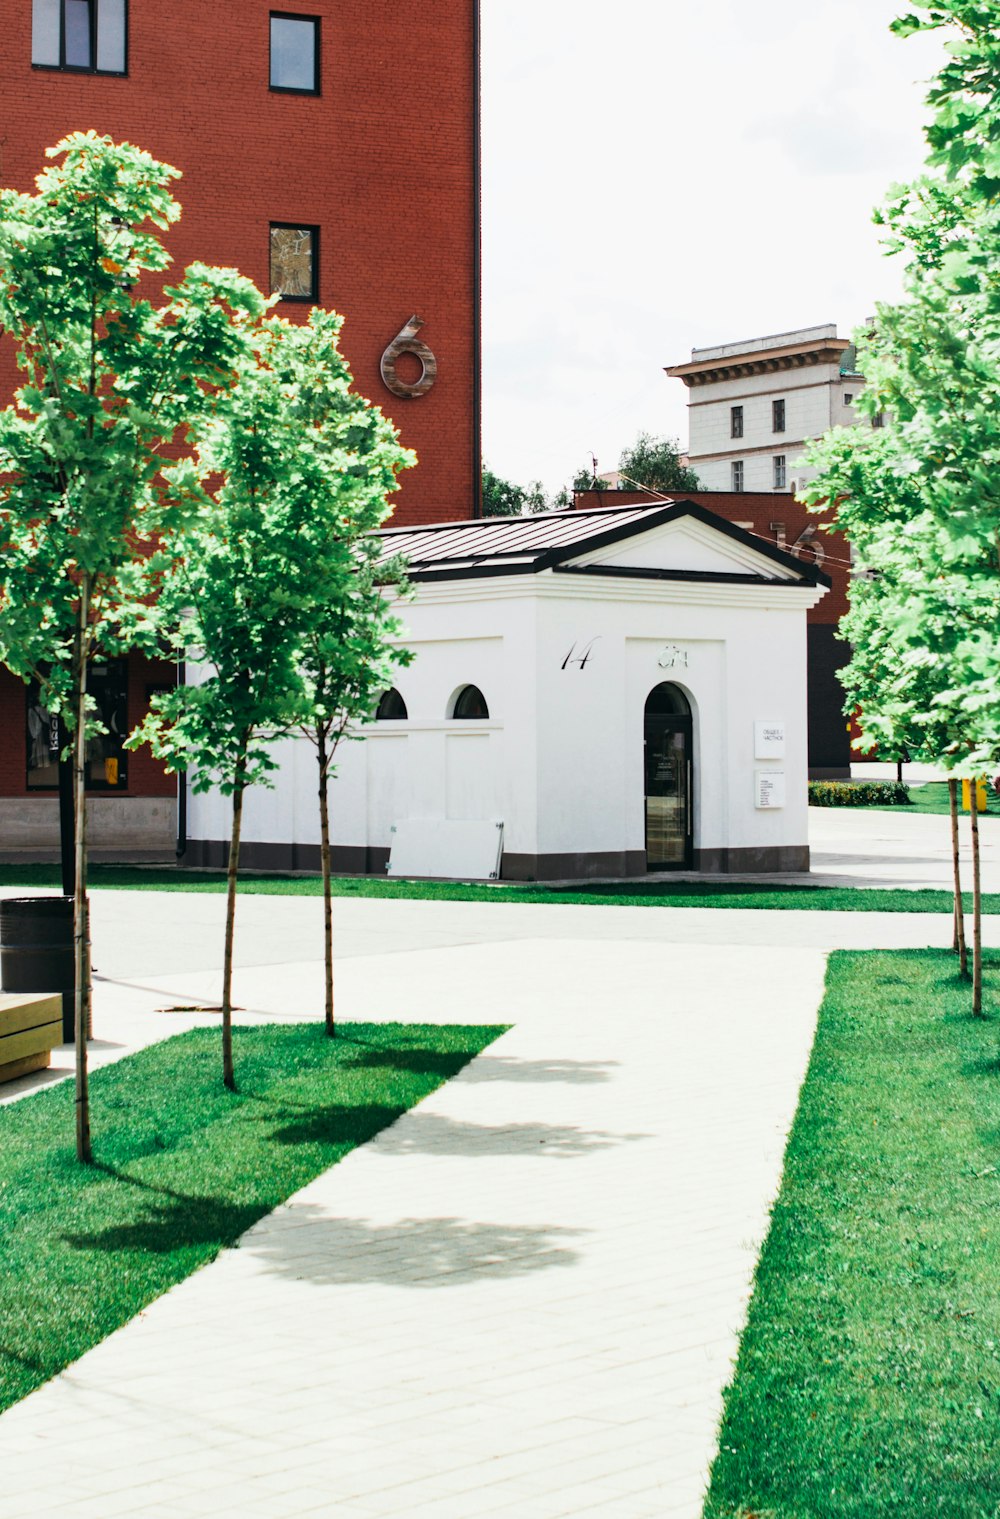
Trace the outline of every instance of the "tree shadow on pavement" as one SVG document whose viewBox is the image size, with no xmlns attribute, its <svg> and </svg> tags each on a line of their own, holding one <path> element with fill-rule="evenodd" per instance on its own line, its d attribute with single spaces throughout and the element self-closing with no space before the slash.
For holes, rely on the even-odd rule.
<svg viewBox="0 0 1000 1519">
<path fill-rule="evenodd" d="M 580 1257 L 571 1244 L 583 1231 L 550 1226 L 496 1224 L 450 1217 L 401 1220 L 381 1226 L 362 1219 L 332 1218 L 324 1211 L 305 1203 L 297 1203 L 265 1220 L 243 1243 L 242 1248 L 264 1264 L 269 1273 L 322 1286 L 372 1283 L 419 1288 L 440 1288 L 486 1278 L 510 1278 L 551 1268 L 573 1266 Z"/>
<path fill-rule="evenodd" d="M 515 1082 L 534 1083 L 553 1082 L 579 1084 L 594 1084 L 612 1080 L 612 1072 L 620 1066 L 619 1061 L 578 1061 L 562 1059 L 545 1059 L 531 1060 L 491 1053 L 488 1049 L 467 1066 L 462 1078 L 463 1082 Z"/>
<path fill-rule="evenodd" d="M 650 1137 L 640 1133 L 620 1133 L 533 1122 L 484 1125 L 458 1120 L 430 1112 L 411 1111 L 395 1126 L 384 1129 L 371 1143 L 379 1154 L 398 1156 L 431 1154 L 515 1156 L 534 1155 L 543 1158 L 572 1158 Z"/>
</svg>

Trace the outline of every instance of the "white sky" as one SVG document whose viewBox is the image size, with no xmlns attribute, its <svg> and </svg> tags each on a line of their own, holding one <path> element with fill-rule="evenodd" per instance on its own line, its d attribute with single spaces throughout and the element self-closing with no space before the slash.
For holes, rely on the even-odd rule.
<svg viewBox="0 0 1000 1519">
<path fill-rule="evenodd" d="M 617 467 L 619 451 L 643 430 L 687 440 L 686 388 L 662 368 L 689 358 L 690 349 L 833 320 L 844 335 L 899 291 L 899 270 L 882 252 L 870 214 L 891 182 L 916 175 L 923 161 L 924 94 L 944 52 L 939 37 L 895 38 L 888 21 L 907 7 L 899 0 L 545 0 L 483 0 L 484 453 L 492 469 L 522 484 L 539 477 L 553 491 L 596 453 L 601 471 Z"/>
</svg>

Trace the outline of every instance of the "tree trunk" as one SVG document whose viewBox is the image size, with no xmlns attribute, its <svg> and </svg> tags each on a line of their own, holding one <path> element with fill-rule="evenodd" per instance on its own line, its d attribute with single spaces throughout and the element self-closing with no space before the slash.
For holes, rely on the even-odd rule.
<svg viewBox="0 0 1000 1519">
<path fill-rule="evenodd" d="M 973 898 L 973 1016 L 982 1017 L 982 966 L 980 866 L 977 779 L 973 778 L 970 784 L 970 809 L 972 840 Z"/>
<path fill-rule="evenodd" d="M 227 906 L 223 982 L 222 1025 L 223 1074 L 224 1085 L 230 1090 L 236 1090 L 233 1060 L 232 1033 L 232 985 L 233 951 L 236 896 L 245 771 L 241 760 L 237 772 L 237 782 L 233 792 L 232 828 L 228 864 L 227 889 Z"/>
<path fill-rule="evenodd" d="M 958 802 L 958 783 L 954 778 L 950 778 L 948 784 L 951 830 L 954 888 L 953 925 L 953 950 L 959 954 L 960 974 L 963 978 L 968 978 L 967 951 L 964 924 L 964 911 L 961 886 Z"/>
<path fill-rule="evenodd" d="M 317 738 L 319 781 L 319 799 L 321 830 L 321 860 L 323 892 L 325 989 L 325 1023 L 327 1035 L 333 1037 L 335 1033 L 333 978 L 332 914 L 329 819 L 328 800 L 329 762 L 326 730 L 318 723 L 316 730 Z"/>
<path fill-rule="evenodd" d="M 74 642 L 74 668 L 76 723 L 74 758 L 75 866 L 74 922 L 75 1046 L 76 1082 L 75 1104 L 76 1114 L 76 1148 L 78 1161 L 86 1163 L 92 1162 L 90 1126 L 87 1042 L 90 1020 L 90 972 L 89 919 L 86 885 L 86 717 L 87 671 L 86 644 L 89 619 L 90 577 L 85 573 L 81 576 L 78 621 Z"/>
</svg>

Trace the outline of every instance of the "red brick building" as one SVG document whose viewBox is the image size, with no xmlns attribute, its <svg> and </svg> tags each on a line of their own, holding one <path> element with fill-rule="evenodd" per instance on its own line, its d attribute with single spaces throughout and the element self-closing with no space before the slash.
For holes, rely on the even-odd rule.
<svg viewBox="0 0 1000 1519">
<path fill-rule="evenodd" d="M 172 0 L 10 0 L 0 58 L 0 183 L 31 192 L 46 149 L 72 130 L 90 129 L 135 143 L 184 172 L 176 190 L 184 215 L 167 237 L 176 270 L 195 260 L 238 268 L 264 288 L 283 292 L 281 314 L 305 313 L 315 303 L 345 315 L 342 345 L 360 392 L 384 408 L 420 459 L 396 495 L 393 526 L 478 515 L 480 477 L 478 0 L 304 0 L 293 12 L 256 0 Z M 55 844 L 55 802 L 23 685 L 0 670 L 0 851 Z M 175 783 L 139 753 L 111 781 L 95 760 L 94 842 L 122 851 L 166 851 L 173 836 Z M 130 728 L 141 718 L 148 687 L 172 680 L 171 669 L 130 660 L 128 669 L 105 673 L 109 705 Z M 389 347 L 415 315 L 430 357 Z M 0 341 L 0 398 L 6 403 L 16 379 L 10 346 Z"/>
<path fill-rule="evenodd" d="M 807 613 L 809 761 L 810 774 L 815 777 L 848 775 L 851 760 L 850 729 L 842 710 L 844 694 L 836 673 L 849 659 L 849 648 L 836 637 L 837 624 L 847 610 L 851 549 L 841 533 L 822 530 L 829 514 L 813 514 L 790 493 L 764 492 L 693 491 L 677 493 L 676 499 L 691 500 L 773 544 L 819 565 L 832 580 L 831 590 Z M 612 491 L 576 491 L 573 504 L 579 509 L 640 504 L 655 499 L 645 492 Z"/>
</svg>

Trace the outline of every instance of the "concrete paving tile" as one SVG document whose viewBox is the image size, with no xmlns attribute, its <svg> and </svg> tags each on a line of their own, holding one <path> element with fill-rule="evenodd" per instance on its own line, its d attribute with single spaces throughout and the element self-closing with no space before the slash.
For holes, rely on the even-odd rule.
<svg viewBox="0 0 1000 1519">
<path fill-rule="evenodd" d="M 713 1455 L 718 1406 L 745 1310 L 757 1241 L 763 1237 L 821 994 L 826 942 L 798 947 L 789 915 L 669 914 L 646 910 L 349 901 L 337 906 L 344 951 L 337 982 L 343 1016 L 512 1021 L 516 1026 L 461 1075 L 256 1226 L 235 1249 L 152 1305 L 141 1317 L 0 1419 L 0 1471 L 36 1470 L 39 1431 L 72 1428 L 71 1440 L 45 1444 L 44 1494 L 52 1515 L 73 1491 L 74 1462 L 87 1461 L 89 1502 L 144 1482 L 143 1462 L 163 1486 L 146 1497 L 152 1519 L 195 1519 L 239 1511 L 242 1519 L 282 1519 L 288 1503 L 344 1514 L 467 1519 L 506 1509 L 526 1519 L 589 1511 L 642 1519 L 666 1482 L 697 1482 Z M 316 970 L 300 946 L 314 902 L 246 897 L 238 948 L 246 1005 L 284 1016 Z M 177 995 L 203 972 L 136 928 L 137 940 L 101 956 L 119 976 L 142 949 L 146 982 Z M 95 1009 L 125 1046 L 163 1035 L 123 986 L 100 984 Z M 179 928 L 186 914 L 218 908 L 171 900 Z M 693 1421 L 672 1438 L 678 1408 Z"/>
</svg>

